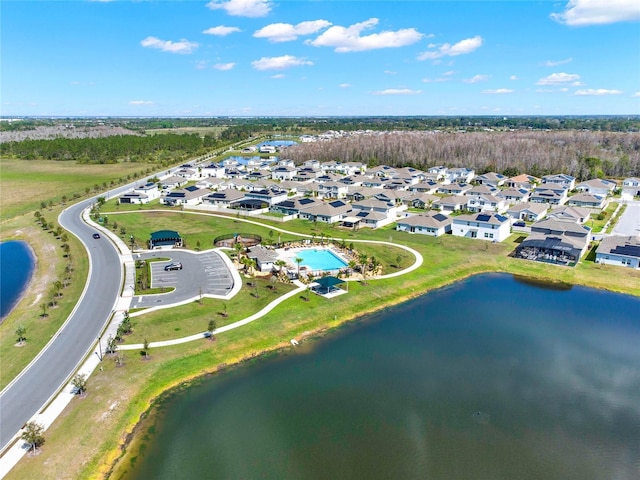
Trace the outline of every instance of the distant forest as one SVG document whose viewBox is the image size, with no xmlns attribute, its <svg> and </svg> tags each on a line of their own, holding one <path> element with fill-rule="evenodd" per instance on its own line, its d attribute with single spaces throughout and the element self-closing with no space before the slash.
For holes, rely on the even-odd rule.
<svg viewBox="0 0 640 480">
<path fill-rule="evenodd" d="M 537 176 L 554 173 L 567 173 L 581 180 L 597 177 L 621 177 L 640 176 L 640 133 L 626 133 L 579 131 L 510 131 L 505 132 L 436 133 L 418 132 L 396 132 L 366 135 L 357 135 L 313 143 L 304 143 L 288 148 L 282 155 L 299 163 L 311 159 L 323 161 L 362 162 L 370 166 L 384 164 L 392 166 L 411 166 L 422 169 L 437 165 L 474 168 L 478 174 L 493 171 L 510 176 L 525 173 Z"/>
</svg>

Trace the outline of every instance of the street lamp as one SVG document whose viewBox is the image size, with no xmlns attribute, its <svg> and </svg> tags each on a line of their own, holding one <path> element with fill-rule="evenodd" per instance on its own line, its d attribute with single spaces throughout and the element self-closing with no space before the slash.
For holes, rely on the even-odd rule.
<svg viewBox="0 0 640 480">
<path fill-rule="evenodd" d="M 101 337 L 97 337 L 99 350 L 99 355 L 98 352 L 94 352 L 98 355 L 98 357 L 102 362 L 103 354 L 102 356 L 101 341 Z"/>
</svg>

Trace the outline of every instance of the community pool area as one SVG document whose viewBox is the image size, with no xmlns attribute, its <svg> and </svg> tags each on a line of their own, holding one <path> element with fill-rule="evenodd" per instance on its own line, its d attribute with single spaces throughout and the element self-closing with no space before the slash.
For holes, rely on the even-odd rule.
<svg viewBox="0 0 640 480">
<path fill-rule="evenodd" d="M 296 257 L 302 259 L 300 263 L 300 268 L 312 271 L 334 271 L 349 266 L 347 262 L 332 250 L 328 248 L 293 248 L 295 249 L 283 250 L 281 254 L 283 256 L 289 267 L 297 267 Z"/>
</svg>

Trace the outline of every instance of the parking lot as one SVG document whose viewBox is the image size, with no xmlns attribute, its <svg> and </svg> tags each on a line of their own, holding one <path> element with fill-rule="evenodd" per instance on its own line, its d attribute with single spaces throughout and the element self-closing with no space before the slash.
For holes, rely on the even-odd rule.
<svg viewBox="0 0 640 480">
<path fill-rule="evenodd" d="M 632 201 L 628 202 L 626 210 L 617 223 L 612 233 L 616 235 L 633 236 L 640 235 L 640 202 Z"/>
<path fill-rule="evenodd" d="M 186 301 L 197 298 L 201 295 L 224 296 L 230 293 L 234 285 L 234 281 L 231 271 L 218 252 L 212 251 L 199 253 L 182 250 L 164 250 L 141 253 L 135 256 L 135 260 L 146 260 L 154 258 L 170 259 L 151 262 L 151 288 L 157 288 L 166 287 L 175 289 L 168 293 L 135 296 L 132 303 L 132 308 L 141 308 L 157 306 L 165 306 Z M 181 263 L 183 269 L 165 270 L 165 267 L 174 263 Z"/>
</svg>

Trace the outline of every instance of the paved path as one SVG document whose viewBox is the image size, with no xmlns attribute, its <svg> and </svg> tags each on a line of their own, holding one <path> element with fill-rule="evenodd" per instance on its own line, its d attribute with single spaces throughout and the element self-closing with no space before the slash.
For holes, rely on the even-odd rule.
<svg viewBox="0 0 640 480">
<path fill-rule="evenodd" d="M 615 226 L 612 233 L 615 235 L 628 236 L 635 236 L 640 235 L 640 201 L 627 201 L 627 207 Z"/>
</svg>

